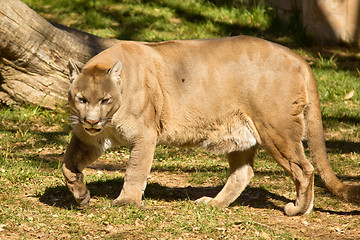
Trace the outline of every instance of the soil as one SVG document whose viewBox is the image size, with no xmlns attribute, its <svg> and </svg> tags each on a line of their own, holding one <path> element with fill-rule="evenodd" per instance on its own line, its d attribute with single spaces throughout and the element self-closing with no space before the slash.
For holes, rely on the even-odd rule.
<svg viewBox="0 0 360 240">
<path fill-rule="evenodd" d="M 283 196 L 272 189 L 268 191 L 264 189 L 256 183 L 250 183 L 240 197 L 226 210 L 231 214 L 237 211 L 246 211 L 249 215 L 256 216 L 257 222 L 251 222 L 258 225 L 272 229 L 283 229 L 294 234 L 300 238 L 309 239 L 329 239 L 333 240 L 356 239 L 360 239 L 360 229 L 358 228 L 360 221 L 360 215 L 359 206 L 339 200 L 325 190 L 316 188 L 315 193 L 314 208 L 311 214 L 303 216 L 287 217 L 283 212 L 283 208 L 289 201 L 294 199 L 294 196 Z M 184 199 L 188 198 L 194 200 L 205 195 L 214 197 L 221 190 L 223 183 L 221 180 L 208 182 L 198 185 L 189 182 L 190 174 L 182 172 L 152 171 L 148 179 L 148 188 L 154 185 L 159 185 L 168 190 L 166 192 L 160 191 L 163 196 L 159 199 Z M 88 171 L 115 171 L 125 171 L 126 161 L 116 164 L 109 162 L 105 157 L 92 165 Z M 144 193 L 150 198 L 158 195 L 153 193 L 154 189 Z M 242 223 L 240 219 L 238 223 L 234 223 L 234 232 L 238 231 L 237 227 Z M 323 205 L 329 200 L 331 204 Z M 265 239 L 271 239 L 266 237 L 262 236 Z"/>
</svg>

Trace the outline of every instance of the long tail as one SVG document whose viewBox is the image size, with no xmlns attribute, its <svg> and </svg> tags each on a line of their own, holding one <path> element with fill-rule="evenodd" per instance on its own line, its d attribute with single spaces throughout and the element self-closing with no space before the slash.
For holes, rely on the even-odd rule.
<svg viewBox="0 0 360 240">
<path fill-rule="evenodd" d="M 311 72 L 309 81 L 308 82 L 308 95 L 309 93 L 308 105 L 305 116 L 305 120 L 307 124 L 308 144 L 311 156 L 319 172 L 321 178 L 324 182 L 327 188 L 335 195 L 347 201 L 355 203 L 360 204 L 360 185 L 347 185 L 341 182 L 337 177 L 333 171 L 330 164 L 326 151 L 324 133 L 321 118 L 320 105 L 317 86 L 315 78 Z"/>
</svg>

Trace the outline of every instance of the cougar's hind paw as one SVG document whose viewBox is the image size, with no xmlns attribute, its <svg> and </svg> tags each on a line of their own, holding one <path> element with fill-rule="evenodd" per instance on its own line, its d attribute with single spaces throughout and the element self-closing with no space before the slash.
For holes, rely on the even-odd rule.
<svg viewBox="0 0 360 240">
<path fill-rule="evenodd" d="M 196 200 L 195 201 L 196 204 L 209 204 L 213 199 L 214 198 L 203 196 L 205 197 L 202 197 Z"/>
</svg>

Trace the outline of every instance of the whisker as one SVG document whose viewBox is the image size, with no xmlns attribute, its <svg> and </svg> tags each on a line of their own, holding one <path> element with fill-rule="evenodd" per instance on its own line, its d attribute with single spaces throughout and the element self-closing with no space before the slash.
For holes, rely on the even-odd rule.
<svg viewBox="0 0 360 240">
<path fill-rule="evenodd" d="M 81 122 L 78 116 L 76 115 L 71 115 L 69 119 L 69 124 L 71 125 L 75 125 L 80 123 Z"/>
</svg>

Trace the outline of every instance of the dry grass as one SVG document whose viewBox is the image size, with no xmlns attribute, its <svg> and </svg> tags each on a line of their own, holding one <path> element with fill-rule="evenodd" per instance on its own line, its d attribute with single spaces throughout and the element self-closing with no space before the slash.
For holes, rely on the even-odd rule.
<svg viewBox="0 0 360 240">
<path fill-rule="evenodd" d="M 193 200 L 204 195 L 213 196 L 220 190 L 226 179 L 227 164 L 223 156 L 212 155 L 199 149 L 157 148 L 153 168 L 144 197 L 144 205 L 142 209 L 131 207 L 111 207 L 110 202 L 120 193 L 129 149 L 121 148 L 108 152 L 89 168 L 85 170 L 87 183 L 92 194 L 91 205 L 85 209 L 78 206 L 65 186 L 60 168 L 64 153 L 71 134 L 67 124 L 68 118 L 65 110 L 49 111 L 35 107 L 15 108 L 2 106 L 0 110 L 0 219 L 0 239 L 333 239 L 354 239 L 360 236 L 359 206 L 343 202 L 333 197 L 324 187 L 323 183 L 316 176 L 315 187 L 315 209 L 308 216 L 288 217 L 283 214 L 283 207 L 295 198 L 294 184 L 277 164 L 260 148 L 255 165 L 256 174 L 249 186 L 234 204 L 225 210 L 194 204 Z M 298 35 L 275 31 L 272 27 L 274 20 L 272 10 L 263 6 L 233 8 L 225 5 L 214 5 L 209 1 L 113 1 L 109 0 L 93 1 L 44 0 L 40 1 L 25 0 L 40 13 L 51 20 L 69 24 L 100 35 L 139 40 L 160 40 L 174 38 L 216 37 L 244 33 L 261 36 L 290 45 L 309 61 L 318 79 L 329 155 L 334 169 L 342 181 L 359 184 L 360 147 L 359 128 L 360 117 L 359 76 L 357 69 L 358 54 L 350 48 L 322 48 L 319 55 L 319 46 L 302 48 L 295 44 Z M 356 90 L 353 97 L 344 99 L 351 90 Z"/>
</svg>

